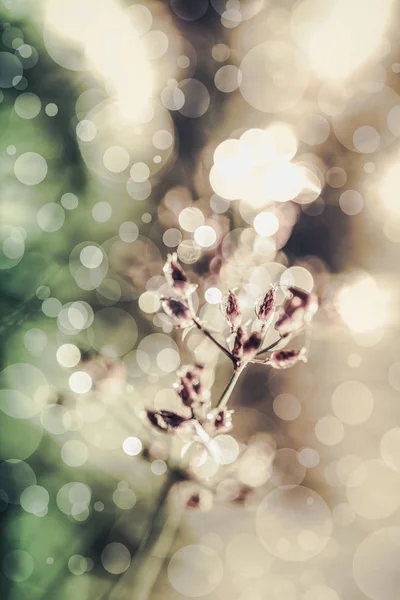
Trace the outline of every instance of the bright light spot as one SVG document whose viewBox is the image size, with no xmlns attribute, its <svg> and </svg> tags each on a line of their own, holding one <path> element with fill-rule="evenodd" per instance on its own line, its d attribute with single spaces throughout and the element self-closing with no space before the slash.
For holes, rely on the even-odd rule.
<svg viewBox="0 0 400 600">
<path fill-rule="evenodd" d="M 194 239 L 197 244 L 202 247 L 207 248 L 211 247 L 216 241 L 217 235 L 214 229 L 210 226 L 206 225 L 202 225 L 196 229 L 194 235 Z"/>
<path fill-rule="evenodd" d="M 275 151 L 275 158 L 283 160 L 290 161 L 296 154 L 298 147 L 298 140 L 292 128 L 288 125 L 286 123 L 277 121 L 268 126 L 265 131 L 267 136 L 271 136 L 274 141 Z"/>
<path fill-rule="evenodd" d="M 221 302 L 222 298 L 222 293 L 219 289 L 214 287 L 211 287 L 206 290 L 205 295 L 205 300 L 210 304 L 218 304 Z"/>
<path fill-rule="evenodd" d="M 300 168 L 289 162 L 282 161 L 271 164 L 265 170 L 262 176 L 262 184 L 264 191 L 269 199 L 278 202 L 286 202 L 295 198 L 299 195 L 306 182 L 304 180 L 304 176 Z"/>
<path fill-rule="evenodd" d="M 89 374 L 83 371 L 77 371 L 71 375 L 69 379 L 69 385 L 72 391 L 79 394 L 85 394 L 91 389 L 92 385 L 92 380 Z"/>
<path fill-rule="evenodd" d="M 57 360 L 62 367 L 70 368 L 76 366 L 79 362 L 81 358 L 81 353 L 77 346 L 73 344 L 64 344 L 58 348 L 56 355 Z"/>
<path fill-rule="evenodd" d="M 130 456 L 135 456 L 137 455 L 141 452 L 142 448 L 142 444 L 140 440 L 138 438 L 134 437 L 129 437 L 124 440 L 123 445 L 123 449 L 126 454 Z"/>
<path fill-rule="evenodd" d="M 278 231 L 279 227 L 279 221 L 277 217 L 274 213 L 270 212 L 261 212 L 255 217 L 253 225 L 256 232 L 260 235 L 265 237 L 269 237 L 274 235 Z"/>
<path fill-rule="evenodd" d="M 103 254 L 100 248 L 92 245 L 88 245 L 81 250 L 80 255 L 80 260 L 83 265 L 90 269 L 98 268 L 103 261 Z"/>
<path fill-rule="evenodd" d="M 125 170 L 128 166 L 130 161 L 130 157 L 128 151 L 124 148 L 120 146 L 111 146 L 104 151 L 103 162 L 104 166 L 111 172 L 115 173 L 119 173 Z"/>
<path fill-rule="evenodd" d="M 218 450 L 218 463 L 227 465 L 235 462 L 239 454 L 239 445 L 237 441 L 232 436 L 226 435 L 219 435 L 211 441 L 217 446 Z"/>
<path fill-rule="evenodd" d="M 367 333 L 382 329 L 386 324 L 388 320 L 388 293 L 380 289 L 376 281 L 369 275 L 364 275 L 358 277 L 355 281 L 341 288 L 336 295 L 335 300 L 335 305 L 337 310 L 349 329 L 357 333 Z"/>
<path fill-rule="evenodd" d="M 303 267 L 298 266 L 294 266 L 289 268 L 285 270 L 280 279 L 280 284 L 283 286 L 295 286 L 300 288 L 308 292 L 311 292 L 314 286 L 314 280 L 311 274 L 308 270 Z"/>
<path fill-rule="evenodd" d="M 153 474 L 160 476 L 165 474 L 167 470 L 167 467 L 166 462 L 160 459 L 155 459 L 151 464 L 151 470 Z"/>
<path fill-rule="evenodd" d="M 133 181 L 137 183 L 142 183 L 146 181 L 149 177 L 150 173 L 150 169 L 146 164 L 142 162 L 137 163 L 133 164 L 130 170 L 130 174 Z"/>
<path fill-rule="evenodd" d="M 204 216 L 202 212 L 198 208 L 192 207 L 186 207 L 180 212 L 179 217 L 179 226 L 186 231 L 190 232 L 194 232 L 196 229 L 204 224 Z"/>
<path fill-rule="evenodd" d="M 160 306 L 160 300 L 158 294 L 152 291 L 144 291 L 139 298 L 139 306 L 142 311 L 149 314 L 157 312 Z"/>
<path fill-rule="evenodd" d="M 333 0 L 328 3 L 322 3 L 318 0 L 305 0 L 296 6 L 292 13 L 291 27 L 293 36 L 300 48 L 306 53 L 311 66 L 321 78 L 326 79 L 343 78 L 348 76 L 370 59 L 378 49 L 387 26 L 394 0 L 369 0 L 368 5 L 362 0 Z M 341 38 L 338 45 L 338 34 Z"/>
<path fill-rule="evenodd" d="M 146 55 L 145 45 L 134 25 L 129 15 L 113 0 L 103 0 L 99 11 L 97 0 L 68 0 L 49 0 L 46 4 L 46 27 L 63 38 L 74 42 L 78 50 L 82 49 L 90 67 L 106 80 L 112 95 L 116 97 L 121 111 L 130 118 L 140 121 L 148 109 L 153 91 L 153 76 L 151 67 Z"/>
</svg>

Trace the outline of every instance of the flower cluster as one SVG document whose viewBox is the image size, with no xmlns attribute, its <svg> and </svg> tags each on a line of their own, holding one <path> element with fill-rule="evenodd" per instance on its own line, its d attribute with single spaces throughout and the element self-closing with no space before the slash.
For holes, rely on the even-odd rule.
<svg viewBox="0 0 400 600">
<path fill-rule="evenodd" d="M 176 393 L 180 400 L 180 409 L 175 412 L 167 410 L 147 410 L 147 417 L 151 424 L 161 432 L 175 432 L 184 428 L 193 432 L 193 437 L 201 441 L 209 448 L 211 438 L 218 433 L 228 431 L 232 426 L 232 411 L 226 408 L 230 396 L 241 373 L 249 363 L 260 363 L 276 369 L 286 369 L 302 361 L 307 362 L 307 350 L 305 346 L 299 349 L 284 348 L 291 339 L 306 330 L 318 307 L 316 295 L 291 285 L 284 290 L 285 298 L 281 306 L 277 307 L 277 294 L 278 286 L 274 285 L 255 304 L 255 317 L 251 328 L 242 322 L 242 313 L 237 295 L 231 289 L 221 302 L 221 309 L 230 330 L 229 339 L 219 342 L 197 317 L 192 300 L 192 295 L 197 286 L 191 283 L 178 261 L 175 253 L 168 257 L 163 269 L 165 277 L 172 291 L 171 296 L 163 296 L 160 301 L 162 309 L 171 319 L 174 326 L 181 329 L 197 328 L 221 350 L 233 363 L 233 375 L 214 409 L 211 405 L 210 392 L 203 383 L 203 366 L 197 364 L 184 367 L 178 372 L 178 379 L 174 386 Z M 278 338 L 272 345 L 264 346 L 266 336 L 272 325 Z M 268 352 L 268 357 L 259 359 L 259 356 Z"/>
<path fill-rule="evenodd" d="M 232 426 L 231 411 L 224 409 L 211 409 L 210 396 L 209 390 L 205 387 L 202 380 L 203 366 L 196 364 L 183 367 L 178 373 L 178 378 L 173 387 L 181 401 L 180 409 L 175 412 L 167 410 L 147 410 L 146 414 L 149 421 L 157 430 L 170 433 L 185 425 L 185 431 L 189 430 L 202 441 L 206 442 L 215 434 L 229 431 Z"/>
</svg>

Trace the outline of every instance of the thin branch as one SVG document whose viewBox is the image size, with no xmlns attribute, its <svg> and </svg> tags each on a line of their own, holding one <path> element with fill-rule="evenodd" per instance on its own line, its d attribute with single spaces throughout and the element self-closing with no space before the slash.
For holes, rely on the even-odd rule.
<svg viewBox="0 0 400 600">
<path fill-rule="evenodd" d="M 208 338 L 227 356 L 233 363 L 236 367 L 236 361 L 232 355 L 223 345 L 219 343 L 209 331 L 203 327 L 201 323 L 195 318 L 193 318 L 193 321 L 197 328 L 204 333 L 204 335 Z"/>
<path fill-rule="evenodd" d="M 222 394 L 215 408 L 223 409 L 227 404 L 235 386 L 244 368 L 243 366 L 242 368 L 236 369 L 233 374 L 230 380 Z"/>
<path fill-rule="evenodd" d="M 277 346 L 279 345 L 279 343 L 286 337 L 281 336 L 278 340 L 274 342 L 265 348 L 257 352 L 256 356 L 258 356 L 264 353 L 273 349 Z"/>
</svg>

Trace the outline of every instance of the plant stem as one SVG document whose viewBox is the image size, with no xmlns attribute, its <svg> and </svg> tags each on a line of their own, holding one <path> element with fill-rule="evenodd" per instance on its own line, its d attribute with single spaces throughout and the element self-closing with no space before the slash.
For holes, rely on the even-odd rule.
<svg viewBox="0 0 400 600">
<path fill-rule="evenodd" d="M 219 348 L 233 363 L 233 364 L 237 364 L 231 353 L 223 346 L 218 342 L 208 330 L 204 328 L 200 322 L 196 320 L 198 319 L 193 318 L 193 321 L 197 328 Z"/>
<path fill-rule="evenodd" d="M 134 596 L 134 600 L 148 600 L 161 571 L 176 536 L 185 511 L 185 505 L 183 505 L 177 510 L 172 512 L 164 524 L 158 537 L 155 541 L 148 555 L 141 565 L 134 580 L 138 582 L 138 589 Z"/>
<path fill-rule="evenodd" d="M 222 409 L 226 406 L 236 384 L 244 368 L 245 367 L 240 368 L 235 370 L 230 380 L 222 394 L 216 406 L 216 408 Z"/>
<path fill-rule="evenodd" d="M 258 356 L 264 353 L 273 349 L 282 341 L 283 337 L 280 337 L 279 339 L 271 344 L 267 347 L 257 352 L 256 356 Z"/>
<path fill-rule="evenodd" d="M 168 497 L 177 479 L 176 475 L 170 471 L 162 487 L 156 502 L 156 505 L 151 517 L 147 528 L 136 551 L 133 556 L 130 566 L 128 570 L 111 592 L 100 598 L 100 600 L 119 600 L 126 597 L 138 600 L 143 598 L 141 590 L 142 586 L 146 586 L 147 560 L 151 557 L 154 547 L 163 531 L 165 523 L 162 519 Z M 125 593 L 127 589 L 130 593 Z M 162 523 L 160 527 L 160 520 Z"/>
</svg>

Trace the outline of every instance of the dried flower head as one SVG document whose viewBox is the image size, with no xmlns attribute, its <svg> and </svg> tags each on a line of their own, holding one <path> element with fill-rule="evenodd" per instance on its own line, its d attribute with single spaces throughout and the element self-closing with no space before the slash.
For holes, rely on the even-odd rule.
<svg viewBox="0 0 400 600">
<path fill-rule="evenodd" d="M 146 410 L 146 416 L 149 421 L 154 427 L 160 431 L 164 432 L 168 432 L 176 429 L 185 422 L 189 420 L 188 419 L 171 411 L 163 410 L 158 411 Z"/>
<path fill-rule="evenodd" d="M 201 381 L 201 376 L 203 372 L 203 366 L 198 364 L 182 367 L 178 373 L 178 380 L 174 385 L 178 395 L 181 399 L 184 405 L 195 409 L 203 405 L 208 399 Z"/>
<path fill-rule="evenodd" d="M 275 324 L 275 329 L 279 332 L 282 337 L 298 331 L 307 323 L 310 322 L 318 308 L 318 303 L 316 295 L 296 287 L 292 286 L 287 289 L 290 295 L 285 301 L 283 305 L 281 314 Z"/>
<path fill-rule="evenodd" d="M 216 432 L 221 433 L 230 431 L 232 427 L 232 417 L 233 411 L 225 408 L 221 410 L 216 409 L 212 414 L 211 417 Z"/>
<path fill-rule="evenodd" d="M 185 272 L 179 263 L 177 258 L 177 254 L 173 253 L 168 255 L 166 263 L 164 264 L 163 271 L 166 279 L 168 283 L 179 295 L 186 296 L 190 295 L 196 288 L 196 286 L 190 283 Z"/>
<path fill-rule="evenodd" d="M 164 311 L 168 316 L 172 317 L 173 323 L 177 328 L 185 328 L 191 326 L 193 323 L 193 318 L 188 306 L 185 303 L 178 299 L 170 297 L 162 297 L 160 301 L 162 307 Z"/>
<path fill-rule="evenodd" d="M 275 313 L 276 303 L 276 286 L 272 286 L 265 296 L 258 301 L 255 306 L 255 311 L 257 316 L 259 320 L 263 322 L 264 326 L 267 327 L 271 324 Z"/>
<path fill-rule="evenodd" d="M 307 363 L 306 348 L 302 348 L 301 350 L 295 349 L 286 349 L 274 352 L 268 359 L 264 362 L 275 369 L 286 369 L 292 367 L 300 361 Z"/>
<path fill-rule="evenodd" d="M 237 297 L 233 291 L 229 291 L 228 295 L 222 300 L 221 304 L 221 308 L 222 312 L 232 331 L 236 331 L 241 323 L 242 316 Z"/>
<path fill-rule="evenodd" d="M 264 337 L 264 331 L 255 331 L 250 334 L 248 338 L 244 341 L 243 348 L 243 357 L 249 360 L 254 357 L 260 348 L 262 344 Z"/>
</svg>

